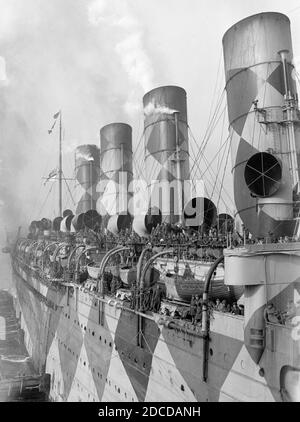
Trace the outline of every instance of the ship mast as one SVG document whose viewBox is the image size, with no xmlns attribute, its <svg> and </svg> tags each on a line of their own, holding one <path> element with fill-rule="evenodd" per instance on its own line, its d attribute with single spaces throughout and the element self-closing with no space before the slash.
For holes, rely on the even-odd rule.
<svg viewBox="0 0 300 422">
<path fill-rule="evenodd" d="M 59 216 L 63 217 L 62 216 L 62 113 L 60 109 L 59 133 L 59 170 L 58 174 L 59 178 Z"/>
</svg>

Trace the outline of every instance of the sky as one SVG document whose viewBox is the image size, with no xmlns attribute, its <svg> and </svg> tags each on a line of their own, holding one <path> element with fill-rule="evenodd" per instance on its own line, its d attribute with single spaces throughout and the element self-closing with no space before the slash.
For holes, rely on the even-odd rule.
<svg viewBox="0 0 300 422">
<path fill-rule="evenodd" d="M 275 11 L 287 14 L 291 21 L 295 62 L 300 64 L 300 9 L 299 0 L 248 0 L 84 0 L 0 0 L 0 239 L 3 243 L 5 226 L 9 231 L 21 224 L 25 228 L 32 220 L 44 217 L 54 218 L 57 213 L 56 203 L 52 205 L 45 201 L 51 185 L 52 189 L 49 199 L 56 200 L 57 188 L 50 182 L 43 187 L 44 178 L 57 166 L 58 156 L 57 133 L 47 134 L 56 112 L 62 109 L 64 130 L 64 168 L 66 177 L 71 177 L 74 164 L 73 149 L 81 143 L 94 143 L 99 145 L 99 131 L 102 126 L 117 121 L 129 123 L 133 128 L 133 142 L 137 157 L 142 160 L 140 144 L 137 148 L 143 129 L 142 97 L 150 89 L 164 85 L 179 85 L 187 91 L 189 124 L 194 137 L 193 146 L 194 151 L 199 148 L 207 129 L 210 116 L 224 87 L 222 47 L 222 38 L 226 30 L 235 23 L 247 16 L 264 11 Z M 226 132 L 219 128 L 212 137 L 205 153 L 208 161 L 220 144 L 220 139 L 227 136 L 227 116 L 223 116 L 222 125 Z M 230 197 L 230 164 L 225 177 Z M 226 205 L 231 206 L 227 196 Z"/>
</svg>

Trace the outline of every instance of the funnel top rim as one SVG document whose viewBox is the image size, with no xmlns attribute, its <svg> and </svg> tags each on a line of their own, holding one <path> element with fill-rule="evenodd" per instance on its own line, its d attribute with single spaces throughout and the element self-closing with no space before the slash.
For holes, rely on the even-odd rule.
<svg viewBox="0 0 300 422">
<path fill-rule="evenodd" d="M 244 18 L 235 23 L 227 29 L 222 38 L 222 43 L 224 46 L 225 39 L 228 34 L 237 26 L 244 23 L 249 20 L 251 20 L 255 18 L 267 16 L 269 17 L 273 16 L 274 18 L 275 16 L 283 18 L 290 24 L 290 20 L 288 16 L 283 13 L 277 12 L 259 12 L 261 13 L 254 14 Z"/>
<path fill-rule="evenodd" d="M 131 129 L 132 131 L 132 126 L 127 123 L 123 122 L 113 122 L 108 124 L 107 124 L 100 128 L 100 132 L 105 129 L 110 127 L 119 126 L 125 126 Z"/>
<path fill-rule="evenodd" d="M 148 91 L 144 94 L 143 99 L 144 99 L 152 93 L 159 90 L 171 88 L 174 89 L 174 88 L 183 91 L 187 96 L 186 90 L 184 88 L 177 85 L 161 85 L 163 86 L 159 86 Z"/>
<path fill-rule="evenodd" d="M 96 144 L 82 144 L 78 145 L 76 148 L 75 146 L 75 152 L 77 149 L 89 147 L 90 149 L 90 147 L 99 149 L 98 145 Z"/>
</svg>

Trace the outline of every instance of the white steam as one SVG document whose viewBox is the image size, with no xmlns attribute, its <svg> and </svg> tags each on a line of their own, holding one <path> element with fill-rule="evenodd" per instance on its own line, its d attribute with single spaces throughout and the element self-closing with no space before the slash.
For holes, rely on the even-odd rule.
<svg viewBox="0 0 300 422">
<path fill-rule="evenodd" d="M 152 64 L 145 47 L 144 42 L 144 34 L 141 26 L 130 10 L 128 3 L 124 0 L 111 0 L 108 2 L 104 0 L 96 0 L 89 6 L 89 20 L 92 25 L 99 26 L 105 25 L 115 30 L 117 35 L 114 49 L 118 56 L 121 64 L 128 76 L 129 81 L 133 84 L 133 89 L 130 94 L 124 105 L 125 112 L 131 115 L 140 111 L 141 107 L 138 93 L 136 92 L 136 88 L 140 88 L 142 95 L 154 86 L 154 73 Z"/>
<path fill-rule="evenodd" d="M 8 80 L 6 70 L 6 61 L 4 57 L 0 56 L 0 82 L 3 86 L 3 84 L 8 84 Z"/>
<path fill-rule="evenodd" d="M 147 105 L 144 109 L 144 113 L 147 117 L 148 116 L 152 114 L 170 114 L 170 115 L 178 112 L 178 110 L 172 109 L 166 106 L 164 106 L 151 102 L 147 104 Z"/>
<path fill-rule="evenodd" d="M 94 161 L 94 159 L 90 154 L 81 152 L 76 152 L 76 158 L 78 159 L 82 159 L 88 161 Z"/>
<path fill-rule="evenodd" d="M 30 221 L 44 217 L 54 218 L 59 210 L 55 187 L 45 203 L 47 193 L 43 186 L 43 180 L 58 163 L 58 124 L 54 129 L 52 135 L 48 135 L 49 123 L 55 111 L 61 109 L 63 114 L 63 129 L 66 133 L 63 142 L 63 161 L 65 177 L 74 165 L 74 150 L 79 144 L 99 144 L 99 128 L 113 121 L 129 121 L 133 126 L 141 110 L 142 96 L 152 85 L 153 70 L 144 43 L 144 30 L 136 18 L 134 5 L 124 0 L 50 0 L 0 0 L 0 131 L 1 135 L 0 156 L 3 162 L 0 166 L 0 199 L 2 204 L 0 218 L 4 225 L 13 230 L 21 223 L 25 232 Z M 64 185 L 64 198 L 69 199 L 69 193 Z"/>
</svg>

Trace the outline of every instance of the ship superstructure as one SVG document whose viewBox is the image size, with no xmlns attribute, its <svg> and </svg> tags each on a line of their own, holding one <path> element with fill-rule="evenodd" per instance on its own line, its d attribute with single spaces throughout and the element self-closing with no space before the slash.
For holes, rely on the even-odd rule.
<svg viewBox="0 0 300 422">
<path fill-rule="evenodd" d="M 239 22 L 226 33 L 223 40 L 233 169 L 234 191 L 237 213 L 244 225 L 242 234 L 235 233 L 234 218 L 223 213 L 218 215 L 212 199 L 188 189 L 184 183 L 190 176 L 187 128 L 186 93 L 182 88 L 171 86 L 156 88 L 144 96 L 145 130 L 145 159 L 149 202 L 146 212 L 133 216 L 129 204 L 134 192 L 130 188 L 133 176 L 131 127 L 123 123 L 108 124 L 100 132 L 100 156 L 98 146 L 82 145 L 76 152 L 76 177 L 84 192 L 74 215 L 67 209 L 52 222 L 47 219 L 31 223 L 29 235 L 10 246 L 16 293 L 17 314 L 20 319 L 27 348 L 38 372 L 50 374 L 50 400 L 59 401 L 300 401 L 300 364 L 298 324 L 300 245 L 297 238 L 299 177 L 298 164 L 299 113 L 296 89 L 292 77 L 292 49 L 288 17 L 277 13 L 262 13 Z M 173 185 L 165 196 L 165 183 Z"/>
</svg>

